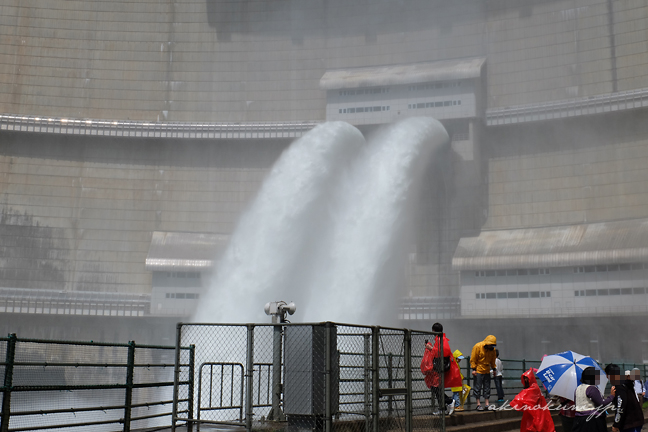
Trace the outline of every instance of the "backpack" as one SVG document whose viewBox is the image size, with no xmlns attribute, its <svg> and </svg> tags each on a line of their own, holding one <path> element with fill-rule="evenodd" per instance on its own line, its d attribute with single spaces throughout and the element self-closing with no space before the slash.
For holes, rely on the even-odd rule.
<svg viewBox="0 0 648 432">
<path fill-rule="evenodd" d="M 443 372 L 447 372 L 450 370 L 451 366 L 451 360 L 449 356 L 445 356 L 447 357 L 443 357 L 443 366 L 442 370 Z M 440 359 L 441 358 L 437 357 L 433 359 L 433 366 L 435 371 L 441 370 Z"/>
</svg>

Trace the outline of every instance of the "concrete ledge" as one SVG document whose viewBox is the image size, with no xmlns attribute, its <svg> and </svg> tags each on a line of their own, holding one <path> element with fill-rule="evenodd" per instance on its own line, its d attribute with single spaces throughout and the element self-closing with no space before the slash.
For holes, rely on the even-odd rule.
<svg viewBox="0 0 648 432">
<path fill-rule="evenodd" d="M 554 101 L 545 103 L 522 105 L 510 107 L 489 109 L 486 112 L 486 122 L 487 126 L 503 125 L 581 116 L 648 107 L 648 88 L 641 89 L 625 91 L 570 100 Z"/>
<path fill-rule="evenodd" d="M 145 122 L 112 120 L 81 119 L 27 116 L 23 116 L 8 114 L 0 114 L 0 130 L 24 132 L 58 134 L 153 138 L 240 139 L 297 138 L 314 128 L 319 123 L 314 121 L 310 122 L 252 123 L 195 123 Z"/>
</svg>

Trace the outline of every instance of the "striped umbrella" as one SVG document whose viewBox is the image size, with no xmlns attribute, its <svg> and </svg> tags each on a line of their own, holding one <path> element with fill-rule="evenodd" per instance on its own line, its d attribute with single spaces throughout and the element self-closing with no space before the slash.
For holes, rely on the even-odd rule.
<svg viewBox="0 0 648 432">
<path fill-rule="evenodd" d="M 588 367 L 593 367 L 600 371 L 600 384 L 597 386 L 602 394 L 608 381 L 606 374 L 595 360 L 590 357 L 586 356 L 570 351 L 566 351 L 561 353 L 545 356 L 536 374 L 547 389 L 550 394 L 561 396 L 570 400 L 574 400 L 574 393 L 577 386 L 581 384 L 582 371 Z"/>
</svg>

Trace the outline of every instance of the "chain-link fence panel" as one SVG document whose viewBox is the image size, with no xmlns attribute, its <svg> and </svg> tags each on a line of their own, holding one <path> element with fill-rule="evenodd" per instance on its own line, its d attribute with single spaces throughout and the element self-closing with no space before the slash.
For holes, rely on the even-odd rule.
<svg viewBox="0 0 648 432">
<path fill-rule="evenodd" d="M 399 329 L 390 329 L 380 328 L 378 338 L 378 350 L 379 392 L 379 413 L 380 417 L 379 430 L 384 431 L 405 431 L 406 405 L 407 392 L 406 387 L 406 374 L 408 370 L 405 366 L 405 345 L 406 331 Z"/>
<path fill-rule="evenodd" d="M 272 419 L 281 420 L 281 413 L 272 411 L 274 367 L 274 357 L 275 351 L 279 357 L 276 362 L 279 375 L 277 378 L 277 384 L 281 384 L 282 347 L 281 343 L 282 337 L 282 326 L 255 326 L 253 337 L 253 348 L 252 393 L 252 409 L 253 419 L 257 420 L 270 418 Z M 277 410 L 282 410 L 278 403 L 280 396 L 281 390 L 277 389 L 278 397 L 274 397 L 277 402 Z"/>
<path fill-rule="evenodd" d="M 338 408 L 333 423 L 345 423 L 351 430 L 359 432 L 370 431 L 372 426 L 372 385 L 373 381 L 372 348 L 372 328 L 341 325 L 337 325 L 337 342 L 339 377 L 339 397 Z"/>
<path fill-rule="evenodd" d="M 188 389 L 176 388 L 177 409 L 174 424 L 197 424 L 197 429 L 211 423 L 241 425 L 248 429 L 268 427 L 275 429 L 306 429 L 330 432 L 335 429 L 362 432 L 397 431 L 410 432 L 414 426 L 442 430 L 444 416 L 433 404 L 433 391 L 427 386 L 421 371 L 421 363 L 425 349 L 425 338 L 434 341 L 434 334 L 420 332 L 413 336 L 409 330 L 327 323 L 292 324 L 291 323 L 244 325 L 178 324 L 177 347 L 195 345 L 194 369 L 196 394 L 191 396 Z M 176 383 L 189 379 L 183 368 L 176 368 Z"/>
<path fill-rule="evenodd" d="M 243 325 L 210 325 L 178 324 L 177 342 L 181 342 L 180 346 L 195 345 L 193 364 L 193 388 L 188 386 L 176 388 L 176 397 L 178 401 L 175 423 L 185 423 L 196 420 L 199 428 L 201 423 L 241 424 L 246 419 L 245 380 L 248 369 L 247 365 L 248 351 L 252 354 L 253 350 L 248 350 L 248 342 L 253 343 L 254 328 Z M 176 368 L 178 375 L 175 379 L 179 382 L 190 382 L 190 367 Z M 184 358 L 183 362 L 188 365 L 189 358 Z"/>
</svg>

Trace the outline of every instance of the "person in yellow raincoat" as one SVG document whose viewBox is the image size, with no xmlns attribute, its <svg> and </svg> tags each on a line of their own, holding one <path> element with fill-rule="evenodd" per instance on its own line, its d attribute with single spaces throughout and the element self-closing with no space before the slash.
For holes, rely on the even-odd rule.
<svg viewBox="0 0 648 432">
<path fill-rule="evenodd" d="M 491 371 L 496 371 L 496 355 L 495 348 L 497 343 L 495 335 L 489 335 L 482 341 L 474 345 L 470 358 L 472 373 L 474 377 L 474 384 L 473 393 L 476 399 L 477 406 L 476 411 L 492 410 L 496 407 L 489 405 L 490 389 L 490 383 Z M 480 396 L 483 396 L 485 403 L 485 407 L 481 405 Z"/>
<path fill-rule="evenodd" d="M 464 377 L 462 373 L 460 372 L 460 374 L 462 382 L 462 386 L 452 387 L 451 390 L 453 393 L 453 398 L 455 405 L 455 411 L 463 411 L 463 403 L 460 403 L 460 398 L 463 388 L 463 381 Z M 459 367 L 459 370 L 462 371 L 459 365 L 460 361 L 465 358 L 464 357 L 459 349 L 458 349 L 453 352 L 453 356 L 456 363 Z"/>
</svg>

